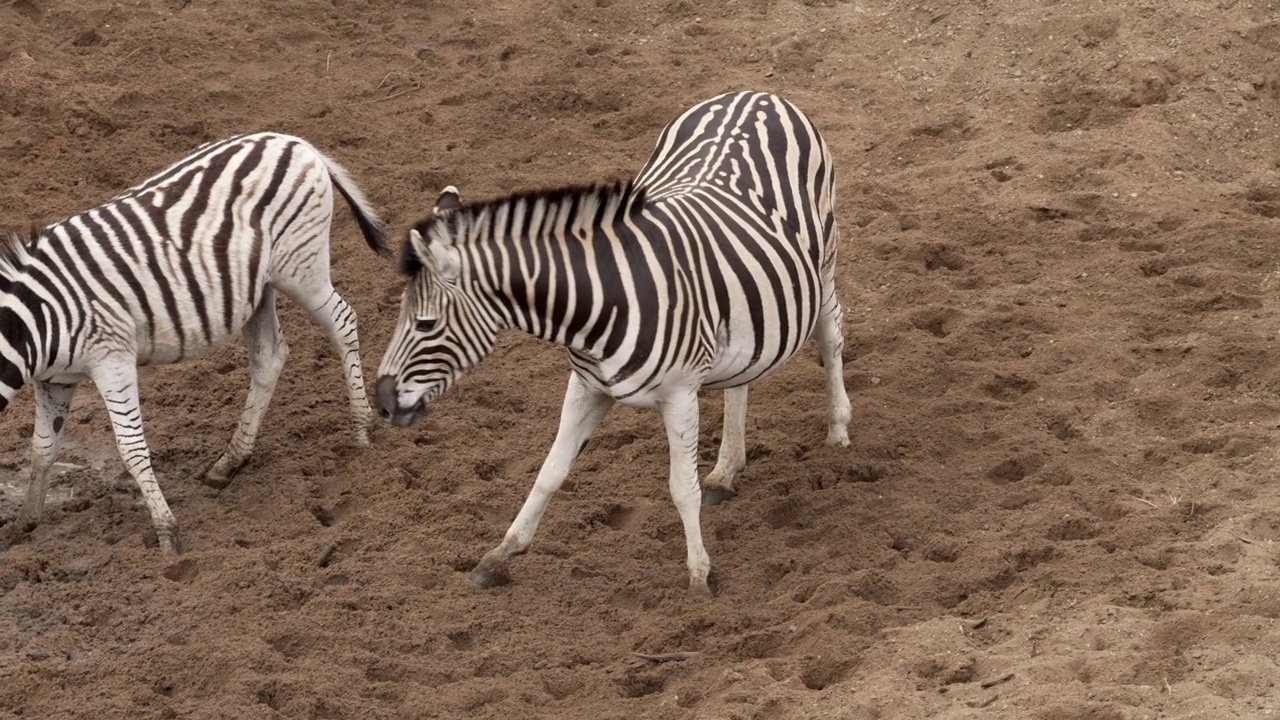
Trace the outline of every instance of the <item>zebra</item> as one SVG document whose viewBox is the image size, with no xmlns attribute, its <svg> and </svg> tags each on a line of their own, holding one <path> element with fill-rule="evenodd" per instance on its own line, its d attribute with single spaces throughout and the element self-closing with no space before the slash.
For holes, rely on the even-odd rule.
<svg viewBox="0 0 1280 720">
<path fill-rule="evenodd" d="M 240 331 L 249 351 L 251 383 L 248 398 L 228 447 L 205 473 L 206 484 L 223 488 L 248 458 L 288 350 L 280 334 L 275 297 L 276 289 L 302 306 L 326 332 L 343 364 L 352 425 L 359 445 L 368 445 L 367 425 L 372 417 L 362 374 L 355 313 L 330 281 L 329 240 L 335 188 L 350 206 L 370 248 L 389 256 L 382 222 L 344 168 L 300 138 L 263 131 L 205 143 L 184 158 L 101 205 L 34 232 L 29 243 L 13 234 L 0 256 L 0 412 L 29 380 L 34 383 L 35 409 L 32 468 L 25 501 L 9 531 L 11 542 L 35 527 L 43 514 L 44 497 L 77 382 L 92 379 L 106 404 L 119 453 L 140 490 L 163 553 L 180 553 L 178 526 L 155 477 L 141 421 L 137 366 L 179 362 L 203 355 Z"/>
<path fill-rule="evenodd" d="M 700 533 L 697 455 L 700 389 L 725 389 L 724 426 L 717 463 L 705 480 L 708 505 L 734 495 L 734 480 L 745 465 L 745 423 L 748 387 L 790 358 L 814 331 L 826 375 L 828 443 L 847 447 L 851 407 L 842 376 L 843 312 L 835 291 L 836 244 L 832 158 L 817 130 L 794 105 L 770 93 L 736 92 L 714 97 L 690 108 L 665 127 L 648 162 L 633 181 L 566 187 L 464 205 L 455 186 L 446 187 L 429 216 L 411 227 L 401 248 L 401 271 L 409 278 L 394 333 L 377 373 L 376 402 L 381 416 L 400 426 L 409 425 L 462 374 L 491 352 L 499 331 L 514 327 L 567 348 L 571 366 L 558 432 L 528 498 L 500 544 L 483 557 L 469 577 L 474 586 L 485 589 L 510 582 L 509 559 L 527 550 L 547 503 L 614 402 L 658 410 L 664 421 L 670 452 L 669 488 L 685 532 L 690 591 L 709 596 L 711 563 Z"/>
</svg>

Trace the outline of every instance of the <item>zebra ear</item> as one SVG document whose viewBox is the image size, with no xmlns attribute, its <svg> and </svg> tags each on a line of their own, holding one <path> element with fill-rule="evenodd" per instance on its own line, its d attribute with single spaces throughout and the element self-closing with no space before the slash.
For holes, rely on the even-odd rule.
<svg viewBox="0 0 1280 720">
<path fill-rule="evenodd" d="M 409 241 L 413 248 L 415 256 L 420 260 L 420 266 L 425 266 L 448 282 L 454 282 L 460 274 L 460 262 L 458 250 L 454 247 L 426 238 L 416 229 L 411 229 L 409 235 Z"/>
<path fill-rule="evenodd" d="M 400 270 L 402 274 L 411 277 L 415 276 L 424 268 L 424 260 L 429 254 L 425 249 L 425 243 L 420 232 L 415 228 L 410 230 L 402 247 L 400 258 Z"/>
<path fill-rule="evenodd" d="M 436 202 L 432 212 L 433 216 L 446 212 L 458 209 L 461 205 L 460 194 L 455 186 L 450 185 L 444 188 Z"/>
<path fill-rule="evenodd" d="M 460 263 L 458 251 L 455 247 L 445 245 L 438 242 L 428 242 L 428 249 L 432 257 L 432 263 L 443 279 L 449 282 L 456 281 L 460 273 Z"/>
</svg>

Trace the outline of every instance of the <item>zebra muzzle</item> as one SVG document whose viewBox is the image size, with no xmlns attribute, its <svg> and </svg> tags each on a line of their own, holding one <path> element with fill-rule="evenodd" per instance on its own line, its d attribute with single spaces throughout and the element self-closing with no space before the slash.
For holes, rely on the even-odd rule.
<svg viewBox="0 0 1280 720">
<path fill-rule="evenodd" d="M 376 404 L 380 417 L 398 426 L 407 426 L 412 424 L 416 419 L 422 407 L 421 401 L 408 408 L 399 406 L 396 377 L 389 375 L 385 375 L 379 378 L 376 388 Z"/>
</svg>

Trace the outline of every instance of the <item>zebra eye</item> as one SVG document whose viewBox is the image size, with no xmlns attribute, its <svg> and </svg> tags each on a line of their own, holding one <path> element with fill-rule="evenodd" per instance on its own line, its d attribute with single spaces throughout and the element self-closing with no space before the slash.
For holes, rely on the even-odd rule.
<svg viewBox="0 0 1280 720">
<path fill-rule="evenodd" d="M 439 318 L 428 316 L 420 316 L 415 318 L 414 327 L 417 332 L 424 333 L 430 332 L 438 326 L 439 322 Z"/>
</svg>

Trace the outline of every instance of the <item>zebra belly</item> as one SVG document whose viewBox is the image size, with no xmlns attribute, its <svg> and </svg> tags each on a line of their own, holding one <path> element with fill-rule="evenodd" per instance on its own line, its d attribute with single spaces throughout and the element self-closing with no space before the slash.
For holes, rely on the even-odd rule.
<svg viewBox="0 0 1280 720">
<path fill-rule="evenodd" d="M 233 273 L 233 277 L 222 278 L 206 275 L 188 286 L 176 272 L 166 281 L 170 294 L 169 300 L 157 292 L 148 293 L 149 313 L 138 303 L 127 309 L 134 324 L 138 365 L 168 364 L 201 357 L 233 339 L 254 313 L 254 304 L 260 300 L 265 276 L 252 281 L 246 273 Z M 157 288 L 154 279 L 148 287 Z"/>
<path fill-rule="evenodd" d="M 802 334 L 787 338 L 772 337 L 756 338 L 753 330 L 749 324 L 739 322 L 732 332 L 723 326 L 716 336 L 717 348 L 710 368 L 702 384 L 702 388 L 714 390 L 726 389 L 751 383 L 768 375 L 792 357 L 812 332 L 812 326 Z"/>
<path fill-rule="evenodd" d="M 232 340 L 240 331 L 252 314 L 252 308 L 242 304 L 233 311 L 229 324 L 220 311 L 209 318 L 208 334 L 198 318 L 193 315 L 190 325 L 184 325 L 180 334 L 174 326 L 168 323 L 162 328 L 150 328 L 140 325 L 137 334 L 137 365 L 169 364 L 199 358 Z"/>
<path fill-rule="evenodd" d="M 794 347 L 776 362 L 759 361 L 750 363 L 750 352 L 744 357 L 726 357 L 724 362 L 717 362 L 708 373 L 702 385 L 704 389 L 716 390 L 732 388 L 751 383 L 766 376 L 778 368 L 796 352 Z"/>
<path fill-rule="evenodd" d="M 51 383 L 57 385 L 74 385 L 87 379 L 88 375 L 78 372 L 55 371 L 35 376 L 36 381 Z"/>
</svg>

